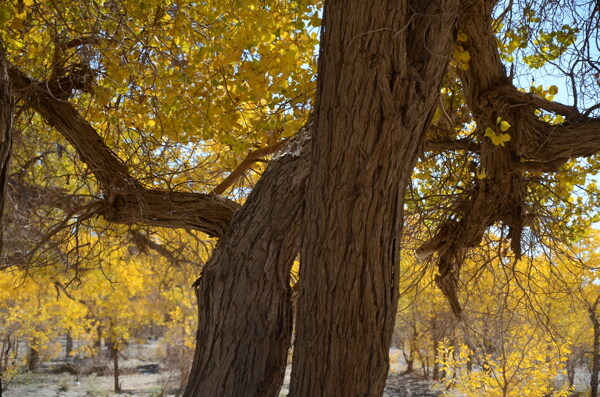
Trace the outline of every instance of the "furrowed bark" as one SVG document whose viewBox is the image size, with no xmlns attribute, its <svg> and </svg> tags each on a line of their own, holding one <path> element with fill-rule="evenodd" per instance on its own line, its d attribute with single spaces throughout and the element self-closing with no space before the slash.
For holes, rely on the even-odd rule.
<svg viewBox="0 0 600 397">
<path fill-rule="evenodd" d="M 13 91 L 22 98 L 52 126 L 58 130 L 76 149 L 82 161 L 87 164 L 99 183 L 105 196 L 104 208 L 98 212 L 111 222 L 126 224 L 143 223 L 153 226 L 199 230 L 216 237 L 223 235 L 239 205 L 233 201 L 211 194 L 165 191 L 146 188 L 130 174 L 126 166 L 107 146 L 92 125 L 84 119 L 70 102 L 55 95 L 47 89 L 47 85 L 31 79 L 15 67 L 9 65 L 8 71 Z"/>
<path fill-rule="evenodd" d="M 227 229 L 235 211 L 240 207 L 237 203 L 215 195 L 186 192 L 156 190 L 142 188 L 131 191 L 112 193 L 105 201 L 105 206 L 98 212 L 109 221 L 117 223 L 130 224 L 142 223 L 147 225 L 171 228 L 178 228 L 200 230 L 214 237 L 221 237 Z"/>
<path fill-rule="evenodd" d="M 14 109 L 14 100 L 10 88 L 10 82 L 7 70 L 7 64 L 5 50 L 0 40 L 0 254 L 2 251 L 2 222 L 4 209 L 6 198 L 6 188 L 8 184 L 8 172 L 12 149 L 12 133 Z"/>
<path fill-rule="evenodd" d="M 397 307 L 400 234 L 402 230 L 404 193 L 438 99 L 440 87 L 453 46 L 460 0 L 427 1 L 332 1 L 325 2 L 313 143 L 313 154 L 305 202 L 296 338 L 290 396 L 378 396 L 382 394 L 387 375 L 389 346 Z"/>
<path fill-rule="evenodd" d="M 200 319 L 193 365 L 184 397 L 254 396 L 278 396 L 283 380 L 292 329 L 291 291 L 289 275 L 291 265 L 299 250 L 299 221 L 305 180 L 307 175 L 310 146 L 308 131 L 311 127 L 307 125 L 279 156 L 273 160 L 221 239 L 197 283 L 197 293 Z"/>
</svg>

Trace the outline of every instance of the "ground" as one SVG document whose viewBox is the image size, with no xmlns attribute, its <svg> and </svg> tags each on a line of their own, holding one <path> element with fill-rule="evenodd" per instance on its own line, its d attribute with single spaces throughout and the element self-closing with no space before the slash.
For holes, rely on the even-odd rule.
<svg viewBox="0 0 600 397">
<path fill-rule="evenodd" d="M 41 374 L 28 374 L 20 376 L 5 394 L 6 397 L 135 397 L 170 397 L 175 396 L 177 381 L 177 374 L 143 374 L 121 376 L 121 383 L 124 391 L 120 394 L 111 393 L 113 385 L 113 378 L 109 376 L 96 376 L 82 377 L 78 383 L 74 375 L 66 374 L 49 375 Z M 430 384 L 414 375 L 393 374 L 388 379 L 388 384 L 384 393 L 384 397 L 431 397 L 438 396 L 439 392 L 432 391 Z M 286 395 L 284 390 L 281 395 Z"/>
<path fill-rule="evenodd" d="M 175 395 L 177 376 L 169 380 L 169 374 L 127 375 L 120 377 L 123 390 L 122 394 L 116 394 L 111 391 L 113 387 L 113 378 L 109 376 L 90 376 L 82 377 L 77 381 L 74 375 L 66 374 L 47 375 L 43 374 L 26 374 L 18 377 L 16 384 L 11 384 L 5 394 L 6 397 L 108 397 L 116 396 L 123 397 L 169 397 Z"/>
<path fill-rule="evenodd" d="M 171 397 L 175 396 L 179 380 L 179 372 L 163 370 L 156 374 L 139 373 L 123 375 L 119 378 L 123 390 L 121 394 L 114 394 L 113 389 L 113 376 L 83 376 L 78 380 L 72 374 L 34 374 L 28 373 L 19 375 L 9 386 L 3 397 L 146 397 Z M 432 397 L 437 396 L 441 393 L 432 390 L 432 383 L 424 380 L 420 376 L 403 374 L 400 368 L 392 366 L 392 370 L 388 378 L 388 383 L 383 397 Z M 158 364 L 136 360 L 124 360 L 121 365 L 127 372 L 131 372 L 137 367 Z M 281 393 L 282 397 L 287 395 L 291 366 L 286 372 L 286 381 Z"/>
</svg>

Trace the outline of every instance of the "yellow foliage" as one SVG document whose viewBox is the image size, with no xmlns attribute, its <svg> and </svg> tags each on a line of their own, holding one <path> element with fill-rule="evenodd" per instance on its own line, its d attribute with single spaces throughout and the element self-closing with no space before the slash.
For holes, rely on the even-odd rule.
<svg viewBox="0 0 600 397">
<path fill-rule="evenodd" d="M 486 128 L 484 136 L 489 137 L 494 145 L 498 145 L 503 146 L 506 142 L 510 141 L 510 137 L 511 138 L 509 134 L 501 134 L 503 133 L 498 134 L 492 129 L 488 127 L 489 128 Z"/>
<path fill-rule="evenodd" d="M 477 397 L 481 396 L 496 397 L 543 397 L 550 393 L 554 396 L 565 397 L 569 395 L 571 391 L 565 384 L 556 388 L 554 384 L 557 374 L 564 372 L 564 365 L 565 357 L 558 354 L 555 349 L 549 349 L 553 342 L 537 330 L 525 325 L 513 328 L 498 341 L 497 350 L 492 353 L 474 353 L 464 344 L 457 347 L 443 343 L 439 348 L 439 361 L 443 370 L 450 374 L 458 374 L 445 381 L 445 386 L 450 386 L 466 397 Z M 476 361 L 472 371 L 467 371 L 466 367 L 469 360 Z"/>
</svg>

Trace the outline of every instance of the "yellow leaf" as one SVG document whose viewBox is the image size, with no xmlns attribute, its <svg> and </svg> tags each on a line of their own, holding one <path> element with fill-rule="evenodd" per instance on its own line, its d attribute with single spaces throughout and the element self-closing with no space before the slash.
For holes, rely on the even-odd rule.
<svg viewBox="0 0 600 397">
<path fill-rule="evenodd" d="M 496 132 L 490 128 L 488 127 L 485 132 L 484 136 L 489 137 L 494 145 L 497 145 L 504 146 L 504 143 L 510 141 L 510 138 L 511 139 L 509 134 L 496 134 Z"/>
<path fill-rule="evenodd" d="M 459 66 L 464 70 L 468 70 L 469 67 L 470 55 L 462 46 L 458 45 L 456 45 L 454 50 L 453 57 L 458 63 Z"/>
<path fill-rule="evenodd" d="M 511 126 L 507 121 L 502 121 L 500 124 L 500 130 L 504 132 L 508 130 Z"/>
<path fill-rule="evenodd" d="M 486 178 L 487 176 L 485 169 L 479 169 L 481 170 L 477 170 L 477 176 L 476 174 L 477 179 L 481 180 Z"/>
<path fill-rule="evenodd" d="M 465 33 L 461 32 L 459 32 L 457 36 L 457 41 L 460 42 L 464 42 L 466 41 L 468 37 Z"/>
<path fill-rule="evenodd" d="M 470 54 L 461 47 L 463 46 L 457 46 L 454 53 L 454 57 L 458 60 L 465 63 L 468 63 L 470 59 Z"/>
<path fill-rule="evenodd" d="M 558 92 L 558 87 L 554 85 L 550 86 L 548 91 L 550 95 L 556 95 Z"/>
</svg>

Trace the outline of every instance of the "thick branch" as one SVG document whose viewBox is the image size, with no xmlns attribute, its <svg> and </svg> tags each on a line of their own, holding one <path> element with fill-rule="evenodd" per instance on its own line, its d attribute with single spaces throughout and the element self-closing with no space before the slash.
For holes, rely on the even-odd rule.
<svg viewBox="0 0 600 397">
<path fill-rule="evenodd" d="M 84 119 L 70 102 L 56 98 L 47 88 L 47 84 L 35 81 L 27 76 L 11 64 L 8 69 L 13 91 L 22 98 L 52 126 L 58 130 L 73 146 L 77 151 L 82 161 L 88 165 L 103 189 L 129 190 L 141 187 L 140 183 L 131 176 L 126 166 L 108 147 L 89 122 Z"/>
<path fill-rule="evenodd" d="M 108 221 L 125 224 L 133 224 L 142 223 L 152 226 L 200 230 L 214 237 L 221 237 L 227 228 L 235 212 L 239 208 L 239 204 L 221 197 L 213 195 L 185 192 L 153 190 L 141 188 L 136 190 L 115 193 L 108 197 L 104 209 L 100 212 Z"/>
<path fill-rule="evenodd" d="M 565 162 L 574 157 L 586 157 L 600 152 L 600 119 L 590 119 L 582 117 L 571 122 L 567 122 L 559 126 L 547 128 L 547 140 L 543 142 L 538 151 L 534 152 L 531 156 L 542 161 L 560 161 Z"/>
<path fill-rule="evenodd" d="M 511 84 L 507 84 L 499 86 L 486 93 L 487 98 L 490 100 L 498 100 L 515 105 L 526 106 L 530 108 L 542 109 L 553 113 L 562 115 L 570 119 L 574 119 L 580 117 L 581 115 L 577 108 L 557 102 L 551 101 L 534 94 L 520 91 Z"/>
<path fill-rule="evenodd" d="M 98 181 L 106 197 L 106 204 L 102 214 L 110 221 L 127 224 L 140 223 L 161 227 L 195 229 L 217 237 L 223 234 L 239 205 L 232 201 L 213 195 L 207 194 L 165 191 L 145 188 L 129 172 L 126 165 L 109 149 L 91 124 L 84 119 L 70 102 L 54 97 L 48 90 L 45 84 L 35 81 L 13 66 L 9 66 L 9 74 L 15 93 L 19 95 L 52 126 L 58 130 L 76 149 L 82 161 L 88 165 Z"/>
</svg>

